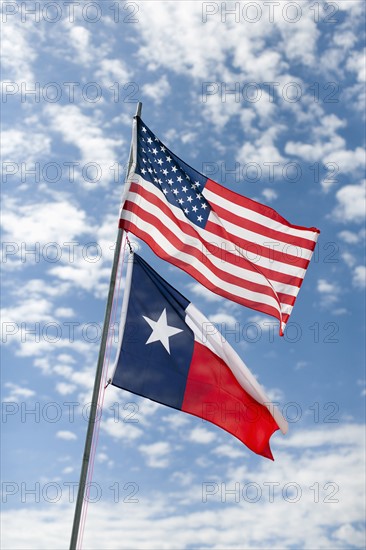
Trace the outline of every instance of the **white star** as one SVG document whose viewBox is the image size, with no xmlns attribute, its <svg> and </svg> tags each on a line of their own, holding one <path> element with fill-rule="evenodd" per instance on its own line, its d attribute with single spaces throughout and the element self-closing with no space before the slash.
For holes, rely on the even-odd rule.
<svg viewBox="0 0 366 550">
<path fill-rule="evenodd" d="M 168 325 L 167 320 L 166 308 L 164 308 L 157 322 L 147 317 L 143 316 L 144 319 L 149 325 L 152 328 L 152 332 L 145 345 L 158 341 L 160 341 L 169 354 L 170 354 L 169 338 L 183 331 L 182 330 Z"/>
</svg>

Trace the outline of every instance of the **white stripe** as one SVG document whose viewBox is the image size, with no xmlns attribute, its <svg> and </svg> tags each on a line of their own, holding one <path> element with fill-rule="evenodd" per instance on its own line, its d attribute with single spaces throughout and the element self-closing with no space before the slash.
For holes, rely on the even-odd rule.
<svg viewBox="0 0 366 550">
<path fill-rule="evenodd" d="M 204 188 L 202 193 L 207 200 L 214 205 L 224 208 L 230 212 L 245 219 L 248 219 L 269 228 L 292 236 L 306 239 L 312 242 L 316 242 L 318 234 L 317 232 L 310 231 L 306 229 L 298 229 L 284 225 L 278 221 L 232 202 L 208 189 Z"/>
<path fill-rule="evenodd" d="M 259 403 L 267 408 L 281 430 L 285 434 L 289 428 L 287 422 L 283 417 L 279 410 L 273 405 L 261 386 L 248 368 L 235 351 L 208 319 L 191 303 L 186 309 L 186 324 L 193 330 L 196 340 L 207 347 L 223 360 L 229 368 L 241 387 Z"/>
</svg>

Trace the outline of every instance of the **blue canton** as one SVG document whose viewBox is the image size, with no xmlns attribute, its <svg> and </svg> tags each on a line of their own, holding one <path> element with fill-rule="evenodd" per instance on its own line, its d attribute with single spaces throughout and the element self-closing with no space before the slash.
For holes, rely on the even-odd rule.
<svg viewBox="0 0 366 550">
<path fill-rule="evenodd" d="M 200 227 L 205 227 L 211 208 L 209 203 L 202 194 L 207 178 L 189 166 L 166 147 L 151 131 L 138 116 L 137 118 L 138 129 L 137 134 L 138 143 L 137 148 L 137 164 L 135 172 L 161 190 L 169 203 L 180 208 L 189 221 Z"/>
</svg>

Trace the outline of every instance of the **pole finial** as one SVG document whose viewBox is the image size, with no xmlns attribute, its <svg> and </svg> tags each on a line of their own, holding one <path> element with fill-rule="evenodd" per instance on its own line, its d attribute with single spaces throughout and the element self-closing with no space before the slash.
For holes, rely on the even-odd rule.
<svg viewBox="0 0 366 550">
<path fill-rule="evenodd" d="M 136 110 L 136 112 L 135 116 L 137 116 L 141 117 L 142 106 L 142 102 L 138 102 Z"/>
</svg>

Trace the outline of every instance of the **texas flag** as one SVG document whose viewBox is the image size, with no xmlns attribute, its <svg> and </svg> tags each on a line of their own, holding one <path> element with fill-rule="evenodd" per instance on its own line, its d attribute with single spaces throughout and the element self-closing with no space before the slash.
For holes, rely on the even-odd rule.
<svg viewBox="0 0 366 550">
<path fill-rule="evenodd" d="M 280 428 L 284 434 L 287 430 L 287 422 L 272 404 L 255 378 L 234 350 L 206 317 L 196 309 L 194 305 L 167 282 L 138 255 L 130 255 L 122 311 L 120 344 L 112 384 L 116 386 L 170 407 L 196 416 L 217 425 L 236 437 L 254 452 L 273 460 L 269 442 L 271 435 Z"/>
</svg>

